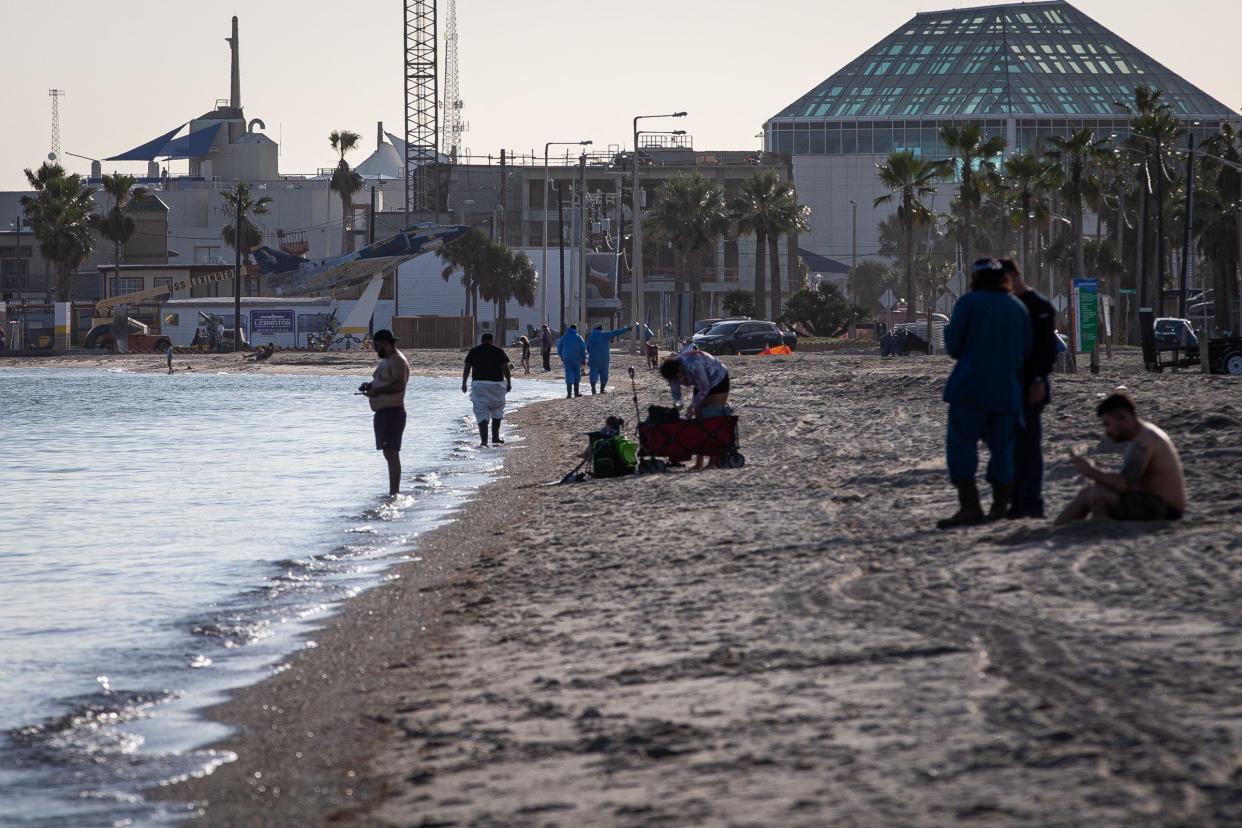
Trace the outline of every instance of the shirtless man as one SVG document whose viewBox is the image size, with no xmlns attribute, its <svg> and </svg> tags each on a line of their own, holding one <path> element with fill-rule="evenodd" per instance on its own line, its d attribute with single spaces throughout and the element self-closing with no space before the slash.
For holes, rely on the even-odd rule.
<svg viewBox="0 0 1242 828">
<path fill-rule="evenodd" d="M 1103 472 L 1081 456 L 1071 455 L 1074 468 L 1094 483 L 1082 490 L 1056 520 L 1057 526 L 1086 518 L 1089 514 L 1103 515 L 1122 521 L 1180 520 L 1186 507 L 1185 485 L 1182 466 L 1178 452 L 1168 435 L 1160 427 L 1138 418 L 1133 400 L 1127 394 L 1115 393 L 1099 404 L 1097 411 L 1109 440 L 1126 444 L 1120 473 Z"/>
<path fill-rule="evenodd" d="M 373 339 L 379 362 L 373 374 L 372 382 L 363 384 L 361 390 L 369 399 L 370 408 L 374 411 L 374 430 L 377 450 L 381 450 L 388 466 L 389 495 L 398 495 L 401 475 L 400 454 L 403 433 L 406 423 L 404 399 L 410 371 L 408 360 L 396 347 L 397 339 L 390 330 L 384 329 L 376 332 Z"/>
</svg>

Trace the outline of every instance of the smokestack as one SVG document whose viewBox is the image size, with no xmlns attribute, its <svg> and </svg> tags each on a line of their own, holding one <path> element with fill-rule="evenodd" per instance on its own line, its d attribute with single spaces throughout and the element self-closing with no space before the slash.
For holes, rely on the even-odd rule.
<svg viewBox="0 0 1242 828">
<path fill-rule="evenodd" d="M 376 151 L 378 151 L 382 148 L 384 141 L 384 134 L 382 121 L 377 123 L 377 140 Z"/>
<path fill-rule="evenodd" d="M 230 106 L 236 110 L 241 110 L 241 93 L 239 59 L 238 17 L 232 16 L 232 36 L 226 40 L 230 43 L 231 55 L 231 75 Z"/>
</svg>

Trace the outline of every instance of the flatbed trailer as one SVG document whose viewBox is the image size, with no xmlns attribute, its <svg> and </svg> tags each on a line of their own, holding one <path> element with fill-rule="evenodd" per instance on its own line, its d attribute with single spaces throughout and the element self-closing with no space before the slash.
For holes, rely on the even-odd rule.
<svg viewBox="0 0 1242 828">
<path fill-rule="evenodd" d="M 1200 367 L 1201 359 L 1199 348 L 1182 345 L 1172 345 L 1160 346 L 1156 344 L 1153 313 L 1143 308 L 1140 312 L 1140 323 L 1143 357 L 1146 370 L 1158 373 L 1168 368 L 1177 369 L 1190 369 Z M 1208 339 L 1208 373 L 1242 376 L 1242 337 L 1233 336 Z"/>
</svg>

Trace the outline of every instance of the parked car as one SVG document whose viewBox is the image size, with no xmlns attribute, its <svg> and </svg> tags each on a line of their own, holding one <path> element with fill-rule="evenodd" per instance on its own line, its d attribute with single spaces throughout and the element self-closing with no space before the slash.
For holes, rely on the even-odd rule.
<svg viewBox="0 0 1242 828">
<path fill-rule="evenodd" d="M 1200 343 L 1190 320 L 1179 318 L 1157 318 L 1154 322 L 1155 341 L 1158 348 L 1197 348 Z"/>
<path fill-rule="evenodd" d="M 795 332 L 782 332 L 774 322 L 751 320 L 725 320 L 717 323 L 710 328 L 692 338 L 694 346 L 708 353 L 717 355 L 726 354 L 754 354 L 762 351 L 766 348 L 785 344 L 796 351 L 798 338 Z"/>
<path fill-rule="evenodd" d="M 697 335 L 705 332 L 720 322 L 731 321 L 749 321 L 750 317 L 723 317 L 721 318 L 711 318 L 700 320 L 695 323 L 692 335 Z"/>
</svg>

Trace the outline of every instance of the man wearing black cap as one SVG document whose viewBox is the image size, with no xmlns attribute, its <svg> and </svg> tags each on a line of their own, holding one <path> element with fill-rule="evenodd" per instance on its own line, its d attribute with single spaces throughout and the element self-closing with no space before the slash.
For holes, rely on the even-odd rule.
<svg viewBox="0 0 1242 828">
<path fill-rule="evenodd" d="M 406 423 L 404 399 L 410 372 L 408 360 L 396 347 L 398 340 L 390 330 L 384 329 L 375 333 L 373 340 L 379 362 L 373 374 L 372 382 L 363 384 L 362 389 L 369 399 L 370 406 L 374 413 L 374 430 L 376 441 L 376 449 L 382 451 L 388 466 L 390 495 L 398 495 L 401 475 L 400 454 L 403 433 Z"/>
</svg>

